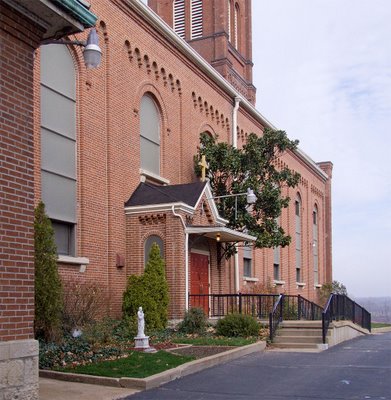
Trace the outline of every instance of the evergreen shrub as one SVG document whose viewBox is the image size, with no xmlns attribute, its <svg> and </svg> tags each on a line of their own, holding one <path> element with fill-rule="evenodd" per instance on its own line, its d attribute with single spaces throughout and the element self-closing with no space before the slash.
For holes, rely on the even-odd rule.
<svg viewBox="0 0 391 400">
<path fill-rule="evenodd" d="M 152 246 L 144 273 L 140 276 L 132 275 L 128 278 L 127 286 L 123 296 L 123 315 L 125 319 L 136 320 L 138 308 L 142 306 L 145 316 L 145 322 L 146 328 L 150 331 L 163 329 L 166 327 L 168 319 L 168 305 L 169 301 L 168 286 L 165 275 L 165 265 L 160 253 L 160 248 L 155 242 Z"/>
<path fill-rule="evenodd" d="M 186 312 L 183 321 L 180 323 L 178 328 L 181 333 L 191 334 L 196 333 L 201 333 L 205 332 L 207 324 L 207 319 L 204 312 L 201 308 L 192 308 Z"/>
<path fill-rule="evenodd" d="M 233 313 L 228 315 L 222 319 L 218 320 L 216 327 L 216 334 L 218 335 L 230 337 L 240 337 L 257 336 L 260 328 L 258 323 L 255 318 L 249 315 L 241 314 L 237 313 Z"/>
<path fill-rule="evenodd" d="M 62 298 L 63 292 L 57 265 L 57 250 L 54 238 L 54 232 L 50 220 L 46 214 L 44 203 L 40 202 L 35 210 L 34 231 L 34 246 L 35 252 L 34 256 L 35 272 L 35 317 L 34 328 L 36 338 L 40 338 L 46 341 L 50 341 L 58 339 L 60 335 L 61 317 L 63 306 L 63 302 Z"/>
</svg>

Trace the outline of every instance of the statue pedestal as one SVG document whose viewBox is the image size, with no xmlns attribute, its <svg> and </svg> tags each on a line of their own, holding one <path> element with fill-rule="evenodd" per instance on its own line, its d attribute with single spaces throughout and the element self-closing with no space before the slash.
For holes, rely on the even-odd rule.
<svg viewBox="0 0 391 400">
<path fill-rule="evenodd" d="M 133 339 L 135 339 L 135 348 L 138 349 L 147 349 L 150 347 L 149 344 L 149 336 L 137 336 Z"/>
</svg>

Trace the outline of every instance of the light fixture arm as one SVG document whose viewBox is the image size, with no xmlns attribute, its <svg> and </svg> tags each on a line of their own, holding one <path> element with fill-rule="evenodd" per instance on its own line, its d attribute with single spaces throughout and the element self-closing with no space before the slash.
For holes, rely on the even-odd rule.
<svg viewBox="0 0 391 400">
<path fill-rule="evenodd" d="M 99 66 L 101 59 L 102 52 L 99 46 L 99 40 L 98 35 L 94 27 L 93 29 L 90 30 L 87 40 L 88 41 L 59 39 L 59 40 L 52 39 L 42 40 L 41 45 L 55 44 L 68 45 L 79 46 L 84 47 L 83 55 L 85 64 L 88 69 L 95 68 Z"/>
</svg>

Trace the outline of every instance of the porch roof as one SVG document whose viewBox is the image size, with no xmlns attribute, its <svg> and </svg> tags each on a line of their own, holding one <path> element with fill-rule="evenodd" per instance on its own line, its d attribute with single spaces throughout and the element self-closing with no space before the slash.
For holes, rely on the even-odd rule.
<svg viewBox="0 0 391 400">
<path fill-rule="evenodd" d="M 236 231 L 226 227 L 220 226 L 187 226 L 185 232 L 189 234 L 198 234 L 216 240 L 216 236 L 220 233 L 220 242 L 254 242 L 256 239 L 256 237 L 246 234 L 242 232 Z"/>
</svg>

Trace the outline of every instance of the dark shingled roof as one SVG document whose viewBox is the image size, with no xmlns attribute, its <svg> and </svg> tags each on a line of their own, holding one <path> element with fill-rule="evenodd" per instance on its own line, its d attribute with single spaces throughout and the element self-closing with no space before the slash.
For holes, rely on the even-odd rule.
<svg viewBox="0 0 391 400">
<path fill-rule="evenodd" d="M 154 185 L 150 183 L 140 183 L 129 199 L 125 204 L 125 207 L 138 206 L 142 206 L 158 204 L 167 204 L 181 202 L 193 207 L 195 206 L 207 182 L 196 182 L 194 183 L 162 186 Z"/>
</svg>

